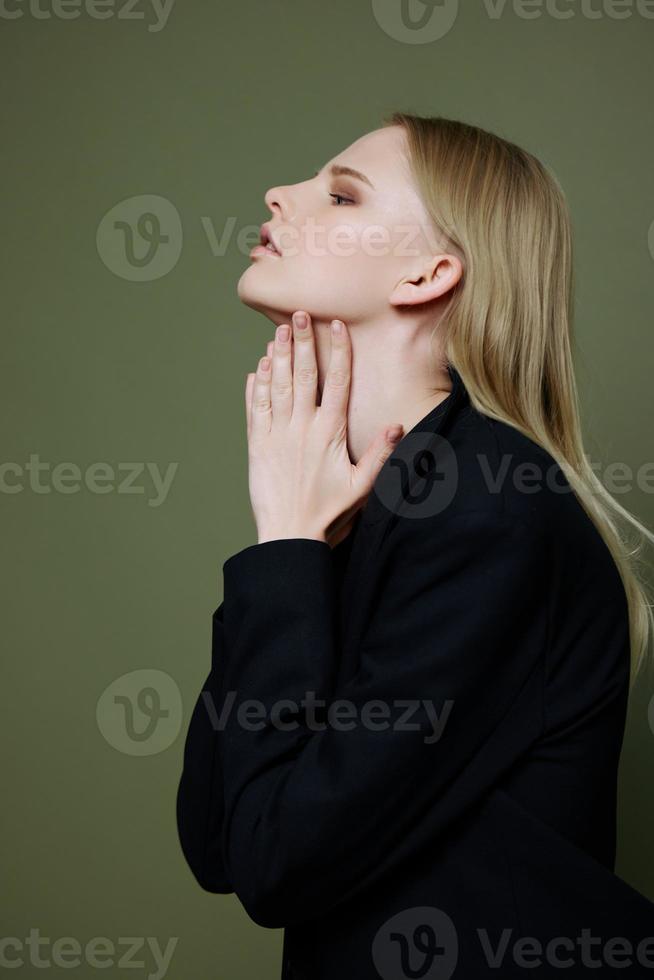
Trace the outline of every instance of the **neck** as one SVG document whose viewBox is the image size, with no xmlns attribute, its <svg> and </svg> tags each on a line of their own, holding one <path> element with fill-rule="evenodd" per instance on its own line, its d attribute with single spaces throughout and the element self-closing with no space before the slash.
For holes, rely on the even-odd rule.
<svg viewBox="0 0 654 980">
<path fill-rule="evenodd" d="M 352 372 L 348 410 L 348 448 L 351 460 L 356 464 L 377 434 L 385 427 L 395 423 L 402 423 L 405 434 L 447 397 L 451 390 L 451 380 L 435 340 L 430 351 L 430 330 L 399 326 L 395 322 L 392 329 L 384 329 L 379 323 L 355 324 L 350 331 L 352 350 Z M 329 323 L 316 322 L 315 326 L 320 395 L 328 367 L 330 346 Z"/>
</svg>

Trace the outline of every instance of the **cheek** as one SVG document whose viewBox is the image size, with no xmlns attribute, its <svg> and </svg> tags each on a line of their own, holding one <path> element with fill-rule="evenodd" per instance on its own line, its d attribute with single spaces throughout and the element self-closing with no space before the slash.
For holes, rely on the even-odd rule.
<svg viewBox="0 0 654 980">
<path fill-rule="evenodd" d="M 366 242 L 360 236 L 359 240 L 342 238 L 323 241 L 321 245 L 294 257 L 290 257 L 287 268 L 288 275 L 320 295 L 331 295 L 352 309 L 364 303 L 366 309 L 386 309 L 388 297 L 402 276 L 401 259 L 394 255 L 389 244 L 379 240 Z"/>
<path fill-rule="evenodd" d="M 338 250 L 315 256 L 304 256 L 298 261 L 296 266 L 298 274 L 310 281 L 316 287 L 322 283 L 330 284 L 337 289 L 346 289 L 351 286 L 368 287 L 376 283 L 382 290 L 389 273 L 389 267 L 387 258 L 379 258 L 361 251 L 350 249 L 343 252 Z M 290 270 L 294 264 L 289 264 Z"/>
<path fill-rule="evenodd" d="M 372 280 L 379 276 L 383 280 L 393 275 L 398 263 L 392 243 L 380 236 L 376 229 L 374 235 L 366 226 L 342 226 L 329 229 L 313 239 L 308 238 L 300 243 L 287 258 L 301 266 L 303 272 L 312 276 L 319 275 L 338 277 L 341 281 L 346 282 L 354 277 Z"/>
</svg>

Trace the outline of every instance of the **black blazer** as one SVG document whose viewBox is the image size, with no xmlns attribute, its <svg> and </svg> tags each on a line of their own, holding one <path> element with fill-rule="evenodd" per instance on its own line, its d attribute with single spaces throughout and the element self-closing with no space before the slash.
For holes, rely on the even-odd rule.
<svg viewBox="0 0 654 980">
<path fill-rule="evenodd" d="M 210 893 L 236 893 L 251 919 L 264 927 L 285 927 L 282 978 L 313 980 L 583 976 L 654 977 L 654 905 L 615 874 L 617 772 L 627 709 L 629 669 L 628 606 L 619 574 L 607 548 L 550 455 L 516 430 L 474 410 L 458 373 L 451 367 L 452 392 L 402 439 L 381 472 L 351 534 L 334 549 L 312 538 L 276 540 L 246 547 L 223 563 L 224 600 L 213 615 L 212 665 L 188 727 L 177 800 L 177 820 L 182 851 L 198 883 Z"/>
</svg>

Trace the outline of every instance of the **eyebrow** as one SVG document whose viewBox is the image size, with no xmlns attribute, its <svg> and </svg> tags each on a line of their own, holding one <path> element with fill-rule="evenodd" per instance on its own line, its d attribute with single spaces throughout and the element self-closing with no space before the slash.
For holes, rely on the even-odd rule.
<svg viewBox="0 0 654 980">
<path fill-rule="evenodd" d="M 375 189 L 373 184 L 367 176 L 361 172 L 353 168 L 344 165 L 332 164 L 328 171 L 332 177 L 343 176 L 349 176 L 359 180 L 367 184 L 373 189 Z M 318 176 L 321 171 L 316 169 L 315 176 Z"/>
</svg>

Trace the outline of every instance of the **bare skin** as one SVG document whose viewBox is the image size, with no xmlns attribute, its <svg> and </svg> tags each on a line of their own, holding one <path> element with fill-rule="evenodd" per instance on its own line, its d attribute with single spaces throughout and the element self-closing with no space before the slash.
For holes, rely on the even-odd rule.
<svg viewBox="0 0 654 980">
<path fill-rule="evenodd" d="M 399 425 L 380 432 L 355 466 L 351 461 L 346 443 L 351 354 L 351 347 L 347 327 L 336 320 L 332 328 L 332 351 L 321 400 L 317 405 L 317 372 L 314 335 L 307 315 L 293 318 L 293 333 L 281 326 L 277 328 L 272 357 L 262 356 L 256 373 L 248 376 L 246 399 L 250 469 L 250 496 L 259 534 L 259 542 L 286 537 L 305 537 L 328 541 L 328 529 L 340 526 L 343 518 L 348 528 L 354 515 L 369 493 L 376 476 L 403 432 Z"/>
<path fill-rule="evenodd" d="M 451 387 L 436 332 L 430 348 L 430 337 L 463 273 L 461 259 L 436 238 L 408 170 L 403 129 L 390 127 L 368 133 L 326 164 L 317 175 L 292 185 L 270 188 L 265 198 L 272 215 L 267 225 L 282 255 L 257 254 L 238 282 L 240 300 L 267 316 L 277 327 L 290 326 L 290 339 L 283 342 L 277 331 L 255 373 L 248 375 L 245 394 L 248 423 L 250 497 L 260 542 L 282 537 L 311 537 L 335 545 L 348 532 L 357 511 L 366 500 L 378 471 L 395 447 L 385 433 L 396 423 L 405 433 L 447 396 Z M 330 173 L 333 164 L 351 167 L 366 175 L 375 187 L 357 178 Z M 293 322 L 293 312 L 305 312 L 310 322 L 302 333 Z M 340 335 L 332 334 L 331 323 L 336 316 L 345 326 Z"/>
</svg>

